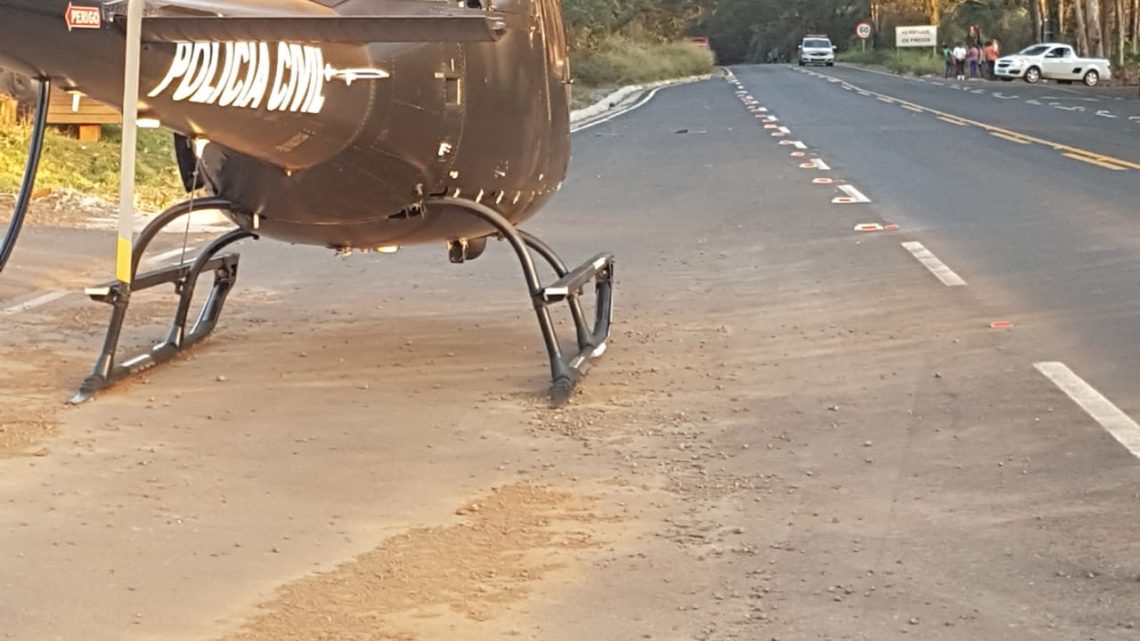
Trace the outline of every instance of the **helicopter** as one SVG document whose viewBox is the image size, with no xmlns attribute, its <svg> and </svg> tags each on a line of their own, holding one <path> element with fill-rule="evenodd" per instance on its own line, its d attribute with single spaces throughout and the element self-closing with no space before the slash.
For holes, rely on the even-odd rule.
<svg viewBox="0 0 1140 641">
<path fill-rule="evenodd" d="M 238 241 L 263 238 L 349 253 L 439 242 L 452 264 L 478 259 L 491 239 L 505 240 L 519 259 L 550 363 L 552 404 L 565 404 L 592 360 L 605 352 L 612 324 L 614 255 L 603 252 L 571 270 L 546 242 L 518 227 L 552 198 L 566 176 L 570 155 L 570 72 L 560 0 L 122 0 L 85 3 L 66 0 L 0 0 L 0 66 L 35 80 L 37 101 L 24 178 L 0 251 L 0 271 L 9 260 L 26 219 L 43 144 L 48 98 L 52 87 L 120 108 L 124 116 L 124 168 L 132 167 L 136 126 L 160 126 L 173 131 L 175 158 L 188 198 L 155 216 L 136 234 L 121 222 L 115 280 L 86 289 L 87 296 L 112 307 L 107 332 L 93 369 L 70 401 L 79 404 L 128 377 L 172 359 L 212 334 L 236 281 L 240 256 L 230 247 Z M 220 211 L 235 225 L 181 264 L 138 273 L 143 254 L 161 230 L 187 214 L 207 209 Z M 143 353 L 121 359 L 118 346 L 133 292 L 173 284 L 178 301 L 167 335 Z M 552 306 L 567 305 L 576 333 L 573 348 L 564 351 L 551 317 Z M 194 319 L 190 313 L 199 277 L 213 274 L 213 283 Z M 547 263 L 558 278 L 544 285 L 535 258 Z M 582 298 L 592 282 L 594 313 L 588 318 Z"/>
</svg>

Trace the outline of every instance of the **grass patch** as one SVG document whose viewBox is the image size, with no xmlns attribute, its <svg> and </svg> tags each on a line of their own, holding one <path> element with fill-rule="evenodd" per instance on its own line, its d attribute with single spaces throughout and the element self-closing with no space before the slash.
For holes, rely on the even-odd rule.
<svg viewBox="0 0 1140 641">
<path fill-rule="evenodd" d="M 36 181 L 36 192 L 68 189 L 114 201 L 118 198 L 121 131 L 120 127 L 104 126 L 102 140 L 97 143 L 83 143 L 49 128 L 45 138 L 45 146 Z M 139 137 L 136 193 L 139 206 L 152 210 L 161 209 L 184 193 L 175 162 L 171 133 L 161 130 L 140 130 Z M 22 179 L 31 129 L 29 125 L 0 125 L 0 193 L 13 193 L 18 190 Z"/>
<path fill-rule="evenodd" d="M 897 73 L 912 73 L 916 75 L 931 75 L 942 76 L 944 69 L 944 62 L 941 56 L 925 50 L 870 49 L 866 51 L 851 50 L 838 54 L 837 59 L 844 62 L 882 66 Z"/>
<path fill-rule="evenodd" d="M 571 70 L 576 82 L 587 87 L 603 87 L 645 83 L 711 73 L 715 61 L 712 52 L 707 49 L 685 42 L 659 44 L 639 42 L 622 39 L 610 39 L 593 50 L 574 54 L 571 61 Z"/>
</svg>

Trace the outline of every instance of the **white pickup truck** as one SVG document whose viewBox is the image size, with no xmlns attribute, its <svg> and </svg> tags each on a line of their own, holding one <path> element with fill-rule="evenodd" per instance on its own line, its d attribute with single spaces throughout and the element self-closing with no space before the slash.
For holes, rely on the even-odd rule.
<svg viewBox="0 0 1140 641">
<path fill-rule="evenodd" d="M 1044 43 L 1031 46 L 1015 54 L 998 58 L 995 67 L 995 75 L 1003 81 L 1010 81 L 1016 78 L 1022 78 L 1029 83 L 1036 83 L 1043 79 L 1055 80 L 1060 83 L 1070 83 L 1080 81 L 1091 87 L 1111 77 L 1111 69 L 1109 61 L 1105 59 L 1079 57 L 1070 45 L 1056 43 Z"/>
</svg>

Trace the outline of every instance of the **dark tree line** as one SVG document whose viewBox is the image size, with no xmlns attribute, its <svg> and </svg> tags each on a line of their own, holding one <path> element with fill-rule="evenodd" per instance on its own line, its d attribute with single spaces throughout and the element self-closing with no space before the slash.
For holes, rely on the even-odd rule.
<svg viewBox="0 0 1140 641">
<path fill-rule="evenodd" d="M 677 40 L 685 36 L 718 0 L 562 0 L 571 50 L 579 51 L 590 50 L 613 38 L 626 38 L 635 40 L 667 42 Z"/>
<path fill-rule="evenodd" d="M 893 46 L 894 26 L 932 24 L 940 26 L 940 39 L 949 42 L 966 39 L 970 25 L 978 25 L 983 38 L 999 38 L 1006 52 L 1043 39 L 1070 42 L 1085 54 L 1108 57 L 1120 65 L 1140 47 L 1140 0 L 563 0 L 571 45 L 577 51 L 590 50 L 614 38 L 659 41 L 675 40 L 691 34 L 709 36 L 721 62 L 760 61 L 789 56 L 805 33 L 826 33 L 842 48 L 854 44 L 855 22 L 868 19 L 875 27 L 874 46 Z"/>
</svg>

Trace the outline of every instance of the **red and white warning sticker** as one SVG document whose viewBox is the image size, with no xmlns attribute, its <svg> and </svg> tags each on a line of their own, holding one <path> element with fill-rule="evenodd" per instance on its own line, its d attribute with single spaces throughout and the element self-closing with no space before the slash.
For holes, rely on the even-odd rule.
<svg viewBox="0 0 1140 641">
<path fill-rule="evenodd" d="M 91 6 L 77 5 L 69 3 L 65 13 L 65 17 L 69 32 L 75 29 L 100 29 L 102 25 L 102 16 L 101 9 L 97 6 Z"/>
</svg>

